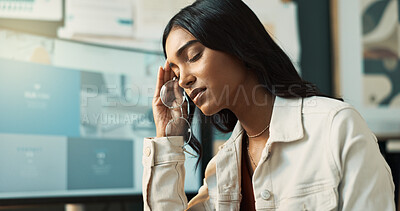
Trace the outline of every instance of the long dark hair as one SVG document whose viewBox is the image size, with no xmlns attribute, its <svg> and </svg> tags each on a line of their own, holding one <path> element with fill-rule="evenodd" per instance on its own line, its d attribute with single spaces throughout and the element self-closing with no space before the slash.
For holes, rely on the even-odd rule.
<svg viewBox="0 0 400 211">
<path fill-rule="evenodd" d="M 184 8 L 171 19 L 164 30 L 163 39 L 163 48 L 165 57 L 167 56 L 165 49 L 166 40 L 173 27 L 181 27 L 187 30 L 205 46 L 211 49 L 221 51 L 233 55 L 239 59 L 245 64 L 249 71 L 253 71 L 259 80 L 259 83 L 264 87 L 273 95 L 288 98 L 318 96 L 326 96 L 319 91 L 315 85 L 304 80 L 300 77 L 290 59 L 278 45 L 274 41 L 265 29 L 260 21 L 249 7 L 240 0 L 197 0 L 191 5 Z M 211 117 L 212 124 L 220 131 L 226 133 L 231 132 L 236 124 L 238 119 L 233 112 L 227 109 L 224 109 Z M 189 143 L 195 151 L 201 155 L 201 146 L 195 138 Z M 191 110 L 194 111 L 194 104 L 190 101 Z"/>
</svg>

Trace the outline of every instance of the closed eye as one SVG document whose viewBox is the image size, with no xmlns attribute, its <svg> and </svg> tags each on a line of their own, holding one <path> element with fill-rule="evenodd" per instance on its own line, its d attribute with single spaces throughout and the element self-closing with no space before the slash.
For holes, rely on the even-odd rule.
<svg viewBox="0 0 400 211">
<path fill-rule="evenodd" d="M 202 52 L 200 52 L 197 54 L 192 58 L 188 60 L 188 62 L 192 62 L 190 63 L 197 61 L 199 58 L 200 60 L 201 55 L 202 57 Z"/>
</svg>

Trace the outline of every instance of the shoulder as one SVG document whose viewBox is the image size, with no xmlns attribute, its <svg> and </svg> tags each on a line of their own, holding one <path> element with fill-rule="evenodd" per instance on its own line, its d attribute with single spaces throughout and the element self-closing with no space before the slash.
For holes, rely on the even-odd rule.
<svg viewBox="0 0 400 211">
<path fill-rule="evenodd" d="M 353 136 L 361 135 L 364 136 L 364 140 L 370 139 L 375 140 L 374 136 L 363 117 L 353 106 L 348 103 L 340 101 L 335 99 L 323 97 L 312 97 L 308 98 L 303 98 L 303 106 L 302 111 L 303 123 L 309 123 L 306 125 L 313 125 L 318 131 L 324 130 L 327 135 L 328 140 L 337 140 L 333 143 L 342 142 Z"/>
<path fill-rule="evenodd" d="M 345 102 L 336 99 L 325 97 L 314 96 L 312 97 L 303 98 L 303 102 L 302 113 L 305 114 L 309 114 L 322 113 L 329 114 L 333 115 L 341 110 L 346 109 L 351 109 L 355 110 L 353 106 Z"/>
<path fill-rule="evenodd" d="M 314 97 L 303 98 L 303 102 L 302 113 L 303 117 L 309 115 L 321 115 L 322 119 L 324 119 L 328 121 L 330 127 L 343 129 L 343 125 L 345 122 L 347 126 L 353 125 L 359 128 L 367 129 L 368 127 L 365 121 L 361 115 L 353 106 L 348 103 L 338 100 L 331 98 L 314 96 Z"/>
<path fill-rule="evenodd" d="M 362 116 L 352 105 L 338 100 L 322 97 L 316 97 L 314 99 L 313 106 L 307 106 L 313 99 L 304 99 L 303 111 L 304 109 L 303 117 L 307 116 L 307 114 L 312 114 L 309 116 L 319 113 L 323 115 L 320 118 L 320 125 L 323 125 L 325 131 L 328 148 L 331 152 L 337 163 L 340 163 L 340 158 L 348 152 L 351 147 L 356 146 L 358 153 L 368 152 L 377 149 L 377 139 L 373 132 L 370 129 Z M 316 118 L 308 118 L 312 120 Z"/>
</svg>

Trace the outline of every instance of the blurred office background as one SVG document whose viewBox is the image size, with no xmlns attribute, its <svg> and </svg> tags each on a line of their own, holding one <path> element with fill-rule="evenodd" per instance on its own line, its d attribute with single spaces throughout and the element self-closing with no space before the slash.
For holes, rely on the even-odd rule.
<svg viewBox="0 0 400 211">
<path fill-rule="evenodd" d="M 0 0 L 0 142 L 0 210 L 63 210 L 75 208 L 89 210 L 142 210 L 141 183 L 142 138 L 155 136 L 155 127 L 152 121 L 151 101 L 154 91 L 158 66 L 164 64 L 161 43 L 163 27 L 174 14 L 194 0 Z M 400 68 L 398 64 L 400 47 L 399 34 L 399 0 L 246 0 L 276 41 L 287 53 L 304 79 L 315 83 L 323 93 L 342 98 L 356 107 L 361 113 L 377 136 L 382 153 L 391 167 L 396 187 L 399 181 L 400 137 Z M 196 117 L 193 124 L 194 134 L 202 143 L 204 150 L 202 161 L 198 169 L 194 170 L 195 158 L 187 155 L 185 189 L 189 199 L 195 195 L 202 181 L 205 166 L 216 152 L 218 148 L 231 135 L 219 133 L 196 109 Z"/>
</svg>

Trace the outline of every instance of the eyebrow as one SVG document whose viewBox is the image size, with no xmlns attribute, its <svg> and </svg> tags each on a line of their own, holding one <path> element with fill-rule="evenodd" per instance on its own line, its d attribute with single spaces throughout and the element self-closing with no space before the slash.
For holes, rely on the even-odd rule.
<svg viewBox="0 0 400 211">
<path fill-rule="evenodd" d="M 194 44 L 195 43 L 199 42 L 199 40 L 191 40 L 189 41 L 179 48 L 176 54 L 177 57 L 180 57 L 184 50 L 189 47 L 189 46 Z"/>
<path fill-rule="evenodd" d="M 181 56 L 184 50 L 195 43 L 200 42 L 199 40 L 191 40 L 189 41 L 179 48 L 177 52 L 176 51 L 176 56 L 179 57 Z M 176 64 L 169 62 L 170 69 L 171 67 L 172 69 L 173 64 L 174 65 Z"/>
</svg>

